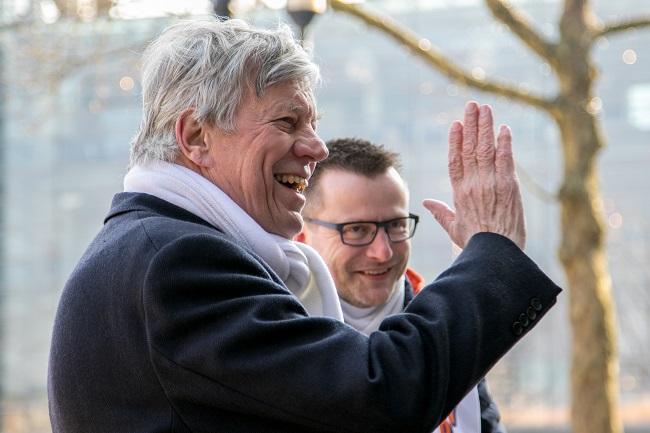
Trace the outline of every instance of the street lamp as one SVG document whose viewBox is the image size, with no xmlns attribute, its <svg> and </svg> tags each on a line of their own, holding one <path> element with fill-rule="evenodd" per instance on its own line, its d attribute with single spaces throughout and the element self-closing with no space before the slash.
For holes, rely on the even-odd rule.
<svg viewBox="0 0 650 433">
<path fill-rule="evenodd" d="M 231 18 L 231 12 L 229 7 L 230 5 L 230 0 L 212 0 L 213 10 L 214 14 L 219 17 L 226 17 Z"/>
<path fill-rule="evenodd" d="M 286 10 L 293 21 L 299 27 L 301 43 L 304 45 L 306 29 L 309 24 L 315 15 L 325 12 L 327 5 L 327 0 L 287 0 Z"/>
</svg>

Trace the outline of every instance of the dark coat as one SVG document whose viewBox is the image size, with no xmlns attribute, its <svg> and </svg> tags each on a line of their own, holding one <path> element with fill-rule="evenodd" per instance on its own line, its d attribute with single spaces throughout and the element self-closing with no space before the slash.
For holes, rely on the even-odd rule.
<svg viewBox="0 0 650 433">
<path fill-rule="evenodd" d="M 403 314 L 386 318 L 379 331 L 368 338 L 334 319 L 308 317 L 303 307 L 262 260 L 201 219 L 180 208 L 147 194 L 121 193 L 116 195 L 105 225 L 84 254 L 63 290 L 53 330 L 48 379 L 50 415 L 54 433 L 195 433 L 415 432 L 430 432 L 478 381 L 550 308 L 560 290 L 512 242 L 496 234 L 477 234 L 450 268 L 411 302 Z M 529 310 L 534 313 L 524 327 L 519 317 Z"/>
<path fill-rule="evenodd" d="M 480 409 L 481 433 L 507 433 L 504 425 L 500 422 L 501 418 L 500 413 L 496 404 L 489 391 L 486 379 L 482 378 L 477 385 L 478 391 Z M 405 279 L 405 294 L 403 307 L 405 308 L 414 297 L 414 289 L 407 275 Z"/>
</svg>

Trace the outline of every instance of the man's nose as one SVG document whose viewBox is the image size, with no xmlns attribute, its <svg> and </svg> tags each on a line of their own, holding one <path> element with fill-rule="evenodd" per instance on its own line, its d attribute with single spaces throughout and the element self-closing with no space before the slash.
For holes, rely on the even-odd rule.
<svg viewBox="0 0 650 433">
<path fill-rule="evenodd" d="M 378 229 L 378 231 L 372 243 L 367 246 L 366 255 L 370 258 L 380 261 L 384 262 L 389 260 L 393 255 L 393 251 L 392 247 L 391 242 L 384 228 L 383 227 Z"/>
<path fill-rule="evenodd" d="M 329 152 L 323 140 L 311 129 L 305 132 L 297 141 L 295 147 L 295 152 L 298 157 L 307 157 L 313 162 L 317 162 L 323 160 L 328 156 Z"/>
</svg>

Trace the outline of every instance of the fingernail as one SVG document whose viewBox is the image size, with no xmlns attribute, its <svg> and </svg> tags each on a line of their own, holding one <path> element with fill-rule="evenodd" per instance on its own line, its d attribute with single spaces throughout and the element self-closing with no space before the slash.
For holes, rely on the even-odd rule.
<svg viewBox="0 0 650 433">
<path fill-rule="evenodd" d="M 482 105 L 480 108 L 480 115 L 481 117 L 485 117 L 489 115 L 490 109 L 489 105 Z"/>
<path fill-rule="evenodd" d="M 450 129 L 451 132 L 460 132 L 462 127 L 461 123 L 458 121 L 454 121 L 451 126 Z"/>
<path fill-rule="evenodd" d="M 465 110 L 466 114 L 474 114 L 476 111 L 478 107 L 476 102 L 472 101 L 468 103 L 467 102 L 466 108 Z"/>
</svg>

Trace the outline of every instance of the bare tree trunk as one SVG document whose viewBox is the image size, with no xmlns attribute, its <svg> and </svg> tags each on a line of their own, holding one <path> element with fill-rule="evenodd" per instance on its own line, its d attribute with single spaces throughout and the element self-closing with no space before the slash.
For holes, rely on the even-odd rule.
<svg viewBox="0 0 650 433">
<path fill-rule="evenodd" d="M 559 254 L 568 281 L 570 318 L 572 334 L 571 383 L 572 396 L 571 411 L 572 432 L 577 433 L 622 433 L 622 424 L 618 408 L 618 365 L 615 314 L 605 247 L 605 232 L 597 168 L 597 155 L 605 145 L 600 130 L 600 121 L 596 118 L 597 108 L 593 104 L 593 85 L 596 75 L 595 67 L 591 63 L 590 51 L 593 45 L 592 24 L 596 22 L 585 0 L 566 0 L 560 26 L 561 39 L 557 49 L 560 86 L 559 110 L 553 112 L 561 132 L 564 160 L 564 177 L 560 191 L 562 239 Z"/>
<path fill-rule="evenodd" d="M 622 429 L 618 406 L 617 357 L 614 306 L 604 244 L 604 235 L 600 194 L 595 163 L 597 151 L 602 145 L 593 116 L 587 114 L 581 107 L 569 107 L 559 122 L 565 155 L 564 168 L 565 176 L 560 193 L 562 238 L 559 254 L 567 279 L 569 290 L 569 306 L 572 337 L 571 378 L 572 401 L 571 408 L 572 433 L 620 433 Z"/>
</svg>

